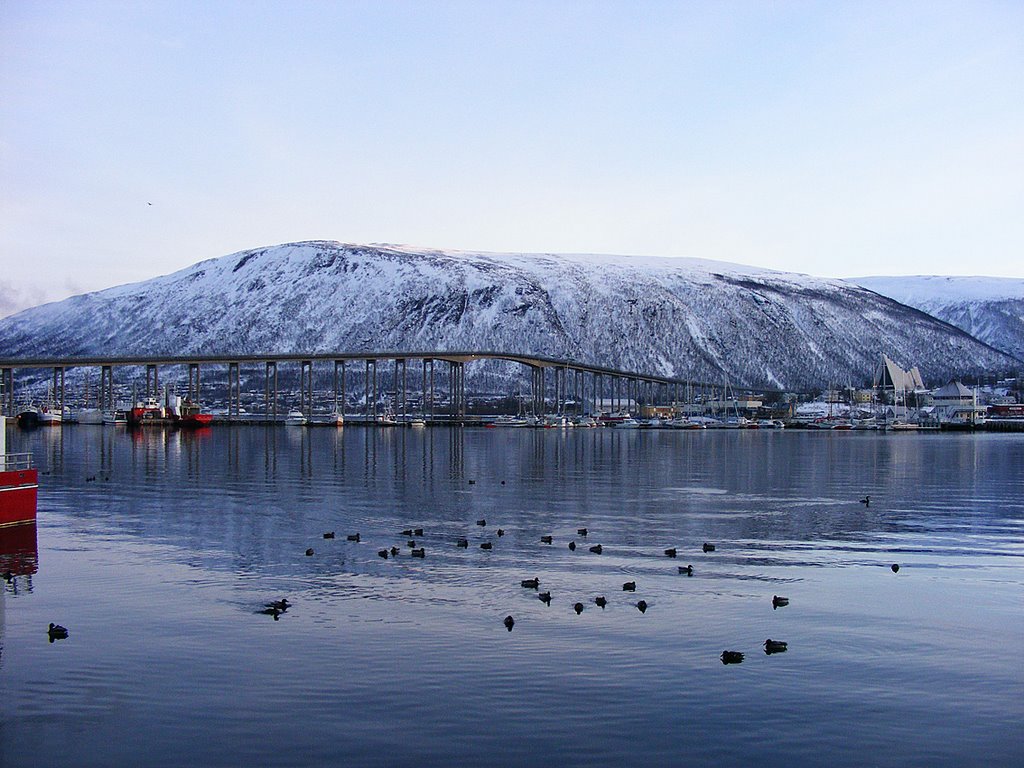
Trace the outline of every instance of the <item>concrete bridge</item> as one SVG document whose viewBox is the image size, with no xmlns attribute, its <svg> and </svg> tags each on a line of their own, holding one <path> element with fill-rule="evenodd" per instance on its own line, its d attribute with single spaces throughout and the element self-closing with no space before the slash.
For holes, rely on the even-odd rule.
<svg viewBox="0 0 1024 768">
<path fill-rule="evenodd" d="M 471 362 L 492 360 L 516 363 L 530 369 L 532 409 L 538 417 L 546 412 L 549 399 L 556 413 L 561 413 L 567 400 L 594 405 L 599 401 L 608 402 L 618 411 L 626 401 L 660 403 L 680 400 L 681 387 L 713 385 L 646 373 L 597 366 L 564 359 L 505 352 L 484 351 L 424 352 L 377 351 L 373 352 L 253 355 L 128 356 L 111 357 L 25 358 L 0 359 L 0 411 L 9 416 L 15 415 L 15 370 L 52 370 L 52 391 L 56 406 L 64 407 L 66 389 L 65 376 L 68 369 L 95 368 L 100 372 L 99 403 L 101 408 L 114 409 L 115 371 L 123 367 L 144 368 L 147 376 L 143 397 L 159 397 L 159 368 L 174 366 L 188 367 L 188 397 L 199 402 L 202 367 L 227 367 L 228 418 L 238 418 L 241 411 L 241 374 L 246 368 L 263 377 L 265 417 L 278 418 L 278 369 L 283 365 L 297 365 L 300 385 L 300 409 L 309 418 L 313 408 L 313 365 L 326 366 L 333 376 L 333 409 L 344 408 L 348 367 L 362 368 L 369 416 L 376 417 L 379 388 L 378 370 L 381 363 L 393 362 L 396 412 L 405 414 L 410 380 L 409 363 L 420 364 L 420 390 L 423 394 L 422 408 L 426 417 L 427 402 L 434 416 L 435 384 L 448 385 L 448 415 L 455 419 L 466 415 L 465 366 Z"/>
</svg>

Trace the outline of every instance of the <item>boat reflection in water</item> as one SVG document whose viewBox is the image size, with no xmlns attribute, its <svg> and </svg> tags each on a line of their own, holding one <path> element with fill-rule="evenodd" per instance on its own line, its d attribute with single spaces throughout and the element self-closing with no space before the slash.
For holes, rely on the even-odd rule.
<svg viewBox="0 0 1024 768">
<path fill-rule="evenodd" d="M 34 523 L 0 528 L 0 573 L 6 583 L 6 588 L 17 592 L 23 589 L 31 591 L 31 576 L 38 571 L 38 557 L 37 526 Z"/>
</svg>

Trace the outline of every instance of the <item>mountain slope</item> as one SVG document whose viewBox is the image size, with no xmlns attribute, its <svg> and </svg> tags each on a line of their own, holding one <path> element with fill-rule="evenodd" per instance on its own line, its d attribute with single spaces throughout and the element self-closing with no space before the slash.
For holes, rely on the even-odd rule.
<svg viewBox="0 0 1024 768">
<path fill-rule="evenodd" d="M 41 306 L 0 321 L 0 355 L 257 354 L 306 352 L 489 350 L 539 354 L 649 373 L 720 382 L 726 375 L 734 385 L 803 389 L 869 378 L 880 352 L 908 365 L 918 365 L 927 379 L 941 380 L 955 373 L 1012 368 L 1016 362 L 964 333 L 921 312 L 845 282 L 694 259 L 471 253 L 313 241 L 252 250 L 202 262 L 173 274 Z"/>
<path fill-rule="evenodd" d="M 972 277 L 914 276 L 910 277 L 867 277 L 850 279 L 855 283 L 900 302 L 919 309 L 959 328 L 998 349 L 1024 360 L 1024 279 Z"/>
</svg>

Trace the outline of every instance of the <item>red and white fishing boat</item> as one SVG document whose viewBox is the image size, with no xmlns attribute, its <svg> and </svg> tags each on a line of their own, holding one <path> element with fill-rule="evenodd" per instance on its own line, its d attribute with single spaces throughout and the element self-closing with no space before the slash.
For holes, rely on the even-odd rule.
<svg viewBox="0 0 1024 768">
<path fill-rule="evenodd" d="M 30 453 L 6 454 L 6 419 L 0 416 L 0 528 L 36 522 L 36 515 L 38 483 L 38 475 Z"/>
<path fill-rule="evenodd" d="M 186 428 L 196 428 L 208 426 L 213 420 L 214 416 L 209 413 L 203 413 L 199 404 L 187 398 L 166 394 L 163 406 L 156 398 L 150 397 L 137 403 L 128 413 L 128 423 L 132 426 L 154 425 L 175 426 Z"/>
<path fill-rule="evenodd" d="M 210 425 L 214 418 L 213 414 L 201 412 L 201 408 L 198 404 L 193 402 L 188 398 L 184 398 L 180 405 L 178 414 L 179 418 L 179 425 L 184 428 L 198 428 Z"/>
<path fill-rule="evenodd" d="M 150 423 L 155 424 L 162 423 L 166 423 L 165 412 L 158 402 L 155 398 L 149 397 L 142 401 L 137 401 L 128 413 L 128 423 L 135 426 Z"/>
</svg>

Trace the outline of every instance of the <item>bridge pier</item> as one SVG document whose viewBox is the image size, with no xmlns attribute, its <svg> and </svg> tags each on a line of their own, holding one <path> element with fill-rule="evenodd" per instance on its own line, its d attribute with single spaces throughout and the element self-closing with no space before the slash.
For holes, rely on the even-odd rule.
<svg viewBox="0 0 1024 768">
<path fill-rule="evenodd" d="M 421 417 L 426 421 L 427 415 L 427 365 L 428 361 L 425 357 L 422 361 L 422 374 L 421 397 Z"/>
<path fill-rule="evenodd" d="M 535 372 L 535 382 L 534 415 L 539 419 L 544 417 L 545 413 L 545 368 L 538 366 Z"/>
<path fill-rule="evenodd" d="M 312 403 L 313 399 L 312 388 L 312 360 L 303 360 L 300 364 L 300 410 L 307 419 L 311 419 L 312 415 Z"/>
<path fill-rule="evenodd" d="M 158 368 L 157 364 L 147 364 L 146 369 L 146 385 L 144 393 L 144 397 L 158 399 L 159 395 Z"/>
<path fill-rule="evenodd" d="M 432 357 L 429 361 L 429 379 L 430 401 L 430 416 L 433 421 L 435 415 L 435 361 Z M 426 359 L 424 362 L 428 362 Z"/>
<path fill-rule="evenodd" d="M 228 415 L 229 419 L 236 419 L 240 417 L 240 363 L 236 362 L 230 362 L 228 366 Z"/>
<path fill-rule="evenodd" d="M 463 418 L 466 414 L 464 374 L 464 363 L 456 361 L 449 361 L 450 414 L 454 420 Z"/>
<path fill-rule="evenodd" d="M 113 365 L 101 365 L 100 393 L 99 400 L 101 409 L 113 410 L 115 407 Z"/>
<path fill-rule="evenodd" d="M 345 361 L 334 359 L 333 387 L 333 413 L 339 414 L 343 415 L 345 398 L 344 397 L 344 383 Z M 340 386 L 341 388 L 341 408 L 339 411 L 339 368 L 341 372 Z"/>
<path fill-rule="evenodd" d="M 200 399 L 200 365 L 197 363 L 190 363 L 188 366 L 188 398 L 194 403 L 199 403 Z"/>
<path fill-rule="evenodd" d="M 408 420 L 407 389 L 407 366 L 406 361 L 403 357 L 401 360 L 401 404 L 402 422 Z"/>
<path fill-rule="evenodd" d="M 278 384 L 277 361 L 265 361 L 265 368 L 264 395 L 264 418 L 276 422 L 278 417 Z"/>
<path fill-rule="evenodd" d="M 366 416 L 374 422 L 377 420 L 377 363 L 376 359 L 367 358 L 365 362 L 365 386 Z M 371 368 L 372 370 L 372 379 L 371 376 Z"/>
<path fill-rule="evenodd" d="M 65 368 L 62 366 L 55 366 L 53 369 L 53 376 L 52 393 L 55 404 L 58 410 L 63 411 L 65 396 Z"/>
<path fill-rule="evenodd" d="M 0 370 L 0 394 L 2 394 L 2 398 L 0 398 L 0 408 L 5 415 L 12 418 L 16 416 L 14 412 L 14 397 L 13 374 L 13 368 L 5 367 Z"/>
</svg>

